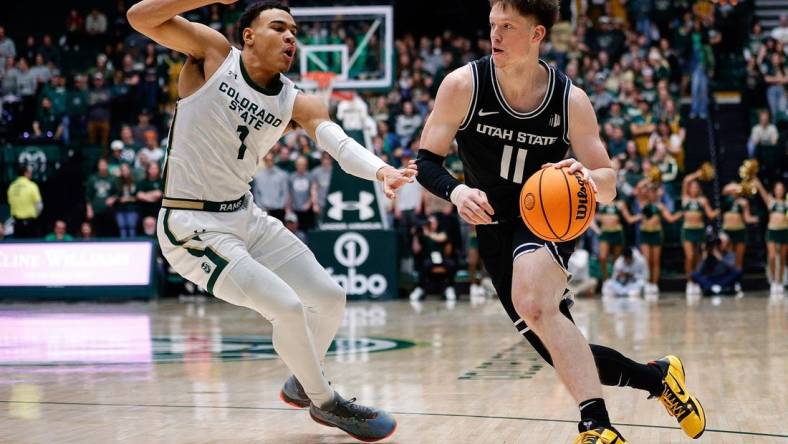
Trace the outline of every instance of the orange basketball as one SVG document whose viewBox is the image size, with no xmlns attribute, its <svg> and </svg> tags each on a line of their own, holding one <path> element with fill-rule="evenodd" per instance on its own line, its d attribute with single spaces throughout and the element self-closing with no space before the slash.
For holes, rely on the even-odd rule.
<svg viewBox="0 0 788 444">
<path fill-rule="evenodd" d="M 594 193 L 585 182 L 581 173 L 570 174 L 567 168 L 556 169 L 552 166 L 538 171 L 529 178 L 521 190 L 519 203 L 521 216 L 529 229 L 537 236 L 548 241 L 568 241 L 576 238 L 585 232 L 595 214 L 596 201 Z"/>
</svg>

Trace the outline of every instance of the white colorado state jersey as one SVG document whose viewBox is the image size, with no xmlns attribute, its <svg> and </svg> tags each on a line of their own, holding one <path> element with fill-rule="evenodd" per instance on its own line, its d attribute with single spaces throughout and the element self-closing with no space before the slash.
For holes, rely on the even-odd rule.
<svg viewBox="0 0 788 444">
<path fill-rule="evenodd" d="M 213 75 L 194 94 L 178 101 L 168 140 L 168 147 L 163 179 L 165 198 L 186 199 L 206 201 L 228 201 L 240 198 L 248 191 L 259 162 L 281 137 L 290 122 L 297 91 L 292 81 L 280 74 L 281 83 L 277 87 L 267 90 L 255 84 L 248 76 L 242 62 L 240 49 L 232 48 L 225 60 Z"/>
</svg>

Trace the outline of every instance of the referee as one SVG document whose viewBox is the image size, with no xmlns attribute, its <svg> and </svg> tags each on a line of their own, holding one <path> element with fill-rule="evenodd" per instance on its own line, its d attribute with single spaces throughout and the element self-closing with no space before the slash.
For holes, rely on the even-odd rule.
<svg viewBox="0 0 788 444">
<path fill-rule="evenodd" d="M 14 238 L 35 238 L 40 236 L 40 231 L 38 219 L 43 208 L 43 204 L 38 185 L 31 180 L 32 174 L 31 168 L 27 165 L 19 165 L 18 171 L 19 177 L 9 186 L 7 194 L 11 214 L 15 221 L 14 226 Z"/>
</svg>

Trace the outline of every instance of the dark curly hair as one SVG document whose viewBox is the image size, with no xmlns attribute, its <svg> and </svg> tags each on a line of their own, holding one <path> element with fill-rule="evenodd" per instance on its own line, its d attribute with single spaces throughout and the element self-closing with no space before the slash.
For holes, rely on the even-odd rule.
<svg viewBox="0 0 788 444">
<path fill-rule="evenodd" d="M 248 6 L 239 18 L 236 29 L 236 39 L 242 48 L 244 44 L 243 39 L 243 32 L 245 28 L 250 27 L 252 23 L 263 11 L 271 9 L 280 9 L 290 14 L 290 8 L 280 1 L 276 0 L 265 0 L 254 3 Z"/>
</svg>

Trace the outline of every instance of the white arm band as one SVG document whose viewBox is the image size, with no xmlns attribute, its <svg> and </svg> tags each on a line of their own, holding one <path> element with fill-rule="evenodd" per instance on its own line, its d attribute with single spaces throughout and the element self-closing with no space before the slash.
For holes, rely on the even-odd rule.
<svg viewBox="0 0 788 444">
<path fill-rule="evenodd" d="M 324 121 L 316 128 L 316 136 L 318 144 L 336 160 L 342 169 L 348 173 L 358 177 L 374 181 L 377 180 L 376 174 L 379 169 L 387 165 L 384 161 L 367 149 L 348 136 L 339 125 L 331 121 Z"/>
</svg>

